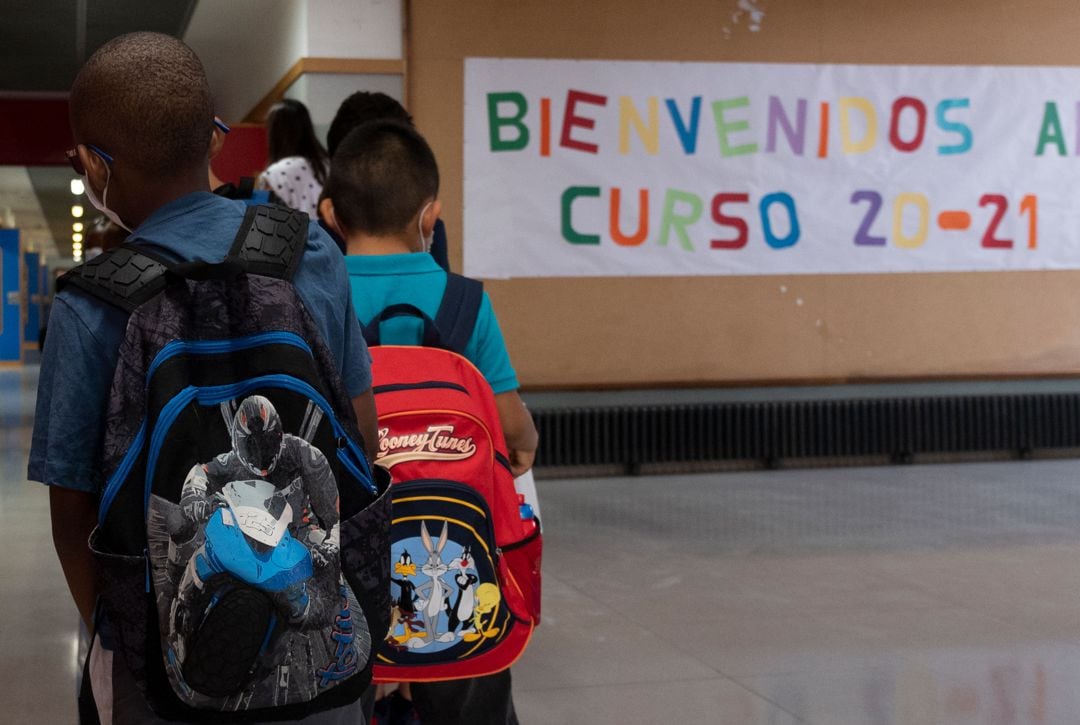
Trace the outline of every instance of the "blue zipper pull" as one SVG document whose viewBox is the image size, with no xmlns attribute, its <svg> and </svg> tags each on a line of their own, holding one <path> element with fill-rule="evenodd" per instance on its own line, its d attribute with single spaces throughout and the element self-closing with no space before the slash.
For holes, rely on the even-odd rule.
<svg viewBox="0 0 1080 725">
<path fill-rule="evenodd" d="M 151 590 L 150 583 L 151 572 L 150 569 L 150 563 L 148 549 L 144 549 L 145 573 L 145 592 L 149 594 Z"/>
</svg>

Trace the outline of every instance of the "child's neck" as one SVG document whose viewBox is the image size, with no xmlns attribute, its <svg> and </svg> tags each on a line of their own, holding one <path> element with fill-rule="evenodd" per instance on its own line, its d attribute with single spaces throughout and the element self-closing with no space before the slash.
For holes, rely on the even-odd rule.
<svg viewBox="0 0 1080 725">
<path fill-rule="evenodd" d="M 400 235 L 377 236 L 362 234 L 353 234 L 346 241 L 347 255 L 364 255 L 368 256 L 412 253 L 416 251 L 412 246 L 416 244 L 416 240 L 409 240 Z"/>
</svg>

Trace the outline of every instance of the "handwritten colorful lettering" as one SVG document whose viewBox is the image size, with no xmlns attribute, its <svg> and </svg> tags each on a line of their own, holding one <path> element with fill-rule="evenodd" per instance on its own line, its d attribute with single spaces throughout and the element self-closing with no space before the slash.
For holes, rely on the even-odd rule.
<svg viewBox="0 0 1080 725">
<path fill-rule="evenodd" d="M 465 95 L 465 272 L 478 277 L 751 275 L 1057 269 L 1080 268 L 1080 206 L 1072 200 L 1080 186 L 1080 69 L 1033 67 L 967 67 L 690 63 L 497 59 L 467 59 Z"/>
</svg>

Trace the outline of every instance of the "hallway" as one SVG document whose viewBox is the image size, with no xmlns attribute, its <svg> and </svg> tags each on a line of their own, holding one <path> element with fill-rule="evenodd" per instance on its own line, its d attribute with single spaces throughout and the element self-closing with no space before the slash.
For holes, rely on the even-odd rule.
<svg viewBox="0 0 1080 725">
<path fill-rule="evenodd" d="M 516 702 L 523 723 L 637 724 L 700 722 L 749 725 L 1075 724 L 1080 702 L 1080 483 L 1075 460 L 771 471 L 626 478 L 539 481 L 545 531 L 544 622 L 514 672 Z M 22 714 L 7 722 L 74 723 L 75 615 L 52 548 L 45 489 L 24 479 L 30 437 L 36 367 L 0 373 L 0 712 Z"/>
</svg>

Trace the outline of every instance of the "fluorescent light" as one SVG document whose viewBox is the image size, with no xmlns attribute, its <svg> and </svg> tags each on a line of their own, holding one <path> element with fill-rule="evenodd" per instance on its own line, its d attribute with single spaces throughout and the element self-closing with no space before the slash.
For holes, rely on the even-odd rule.
<svg viewBox="0 0 1080 725">
<path fill-rule="evenodd" d="M 84 183 L 81 179 L 72 179 L 70 183 L 70 189 L 72 194 L 77 196 L 83 194 L 85 190 Z"/>
<path fill-rule="evenodd" d="M 81 243 L 83 240 L 83 234 L 78 232 L 74 232 L 72 236 L 72 240 L 76 243 Z"/>
<path fill-rule="evenodd" d="M 84 230 L 84 226 L 82 222 L 75 222 L 72 226 L 73 232 L 81 232 Z"/>
<path fill-rule="evenodd" d="M 73 205 L 71 208 L 71 213 L 73 217 L 78 218 L 82 218 L 84 211 L 82 205 Z"/>
</svg>

